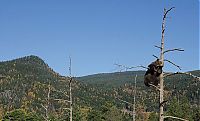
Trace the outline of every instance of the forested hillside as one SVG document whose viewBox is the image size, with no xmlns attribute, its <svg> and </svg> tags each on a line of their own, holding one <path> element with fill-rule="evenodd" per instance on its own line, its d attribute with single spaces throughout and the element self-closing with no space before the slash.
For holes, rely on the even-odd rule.
<svg viewBox="0 0 200 121">
<path fill-rule="evenodd" d="M 21 58 L 4 62 L 0 62 L 0 85 L 0 118 L 3 119 L 15 118 L 18 116 L 33 120 L 43 120 L 48 117 L 49 120 L 69 120 L 69 111 L 65 109 L 69 107 L 69 103 L 63 100 L 68 100 L 69 90 L 69 78 L 61 76 L 50 68 L 43 60 L 36 56 L 28 56 Z M 136 103 L 136 116 L 137 120 L 150 120 L 154 121 L 156 120 L 159 107 L 159 96 L 157 91 L 153 88 L 144 86 L 143 77 L 145 71 L 129 71 L 127 72 L 122 72 L 99 74 L 73 78 L 72 90 L 73 100 L 73 119 L 82 121 L 86 120 L 91 121 L 108 121 L 108 119 L 112 121 L 126 121 L 131 120 L 132 110 L 132 106 L 121 101 L 122 100 L 132 103 L 133 102 L 134 82 L 135 75 L 137 74 Z M 171 114 L 180 116 L 184 118 L 197 121 L 200 117 L 200 82 L 186 75 L 177 75 L 165 78 L 165 97 L 168 101 L 165 107 L 165 112 Z M 190 72 L 196 76 L 200 76 L 200 70 Z M 44 107 L 48 107 L 47 111 Z M 58 101 L 57 99 L 64 99 Z"/>
</svg>

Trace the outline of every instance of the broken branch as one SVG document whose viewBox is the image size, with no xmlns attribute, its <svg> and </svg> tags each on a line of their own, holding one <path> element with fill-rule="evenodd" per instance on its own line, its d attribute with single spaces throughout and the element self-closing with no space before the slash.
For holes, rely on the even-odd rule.
<svg viewBox="0 0 200 121">
<path fill-rule="evenodd" d="M 163 52 L 164 53 L 170 52 L 173 51 L 185 51 L 183 49 L 179 48 L 173 48 L 175 49 L 170 49 Z"/>
<path fill-rule="evenodd" d="M 178 74 L 183 74 L 191 76 L 196 79 L 200 81 L 200 77 L 194 75 L 190 73 L 184 72 L 174 72 L 176 73 L 172 73 L 164 75 L 164 77 L 166 77 Z"/>
<path fill-rule="evenodd" d="M 72 101 L 61 99 L 55 99 L 53 100 L 60 101 L 66 102 L 70 103 Z"/>
<path fill-rule="evenodd" d="M 174 8 L 176 7 L 173 7 L 171 8 L 165 12 L 164 16 L 163 17 L 163 21 L 165 19 L 168 12 L 170 11 Z"/>
<path fill-rule="evenodd" d="M 184 121 L 190 121 L 182 118 L 171 116 L 164 116 L 164 118 L 169 118 L 178 119 Z"/>
<path fill-rule="evenodd" d="M 155 55 L 151 55 L 157 59 L 160 59 Z"/>
<path fill-rule="evenodd" d="M 133 67 L 129 67 L 119 64 L 113 64 L 119 67 L 120 68 L 120 72 L 124 70 L 126 71 L 134 68 L 143 68 L 147 69 L 149 68 L 142 65 L 137 66 Z"/>
<path fill-rule="evenodd" d="M 161 49 L 161 47 L 156 45 L 153 46 L 160 49 Z"/>
<path fill-rule="evenodd" d="M 69 108 L 62 108 L 66 110 L 72 110 Z"/>
<path fill-rule="evenodd" d="M 155 88 L 159 91 L 161 90 L 156 86 L 152 84 L 148 84 L 151 86 Z"/>
<path fill-rule="evenodd" d="M 181 69 L 182 68 L 178 65 L 177 65 L 169 60 L 165 59 L 163 60 L 166 61 L 177 67 L 180 71 Z"/>
</svg>

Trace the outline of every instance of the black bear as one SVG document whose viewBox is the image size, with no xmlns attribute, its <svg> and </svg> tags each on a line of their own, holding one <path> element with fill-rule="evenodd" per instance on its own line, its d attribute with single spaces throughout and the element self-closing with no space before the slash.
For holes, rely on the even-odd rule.
<svg viewBox="0 0 200 121">
<path fill-rule="evenodd" d="M 144 77 L 144 84 L 149 87 L 150 85 L 148 84 L 152 84 L 156 86 L 159 84 L 159 79 L 160 81 L 159 77 L 162 72 L 162 68 L 163 66 L 162 62 L 158 59 L 157 60 L 153 62 L 149 65 L 148 64 L 148 69 L 145 74 Z"/>
</svg>

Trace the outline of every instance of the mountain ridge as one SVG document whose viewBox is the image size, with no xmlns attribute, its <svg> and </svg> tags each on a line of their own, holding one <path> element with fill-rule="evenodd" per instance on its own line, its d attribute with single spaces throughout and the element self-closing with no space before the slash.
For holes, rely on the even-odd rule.
<svg viewBox="0 0 200 121">
<path fill-rule="evenodd" d="M 0 62 L 0 74 L 7 77 L 0 79 L 0 110 L 4 114 L 13 110 L 18 109 L 22 109 L 28 112 L 36 112 L 39 116 L 45 115 L 44 109 L 41 105 L 47 106 L 47 97 L 49 86 L 51 90 L 50 96 L 51 100 L 49 110 L 51 110 L 51 114 L 58 118 L 62 120 L 66 118 L 62 113 L 62 108 L 67 108 L 68 104 L 61 102 L 57 102 L 52 99 L 62 99 L 67 100 L 68 98 L 59 92 L 64 92 L 69 95 L 69 83 L 67 79 L 60 75 L 51 69 L 42 59 L 37 56 L 27 56 L 20 58 L 4 62 Z M 125 104 L 119 101 L 118 98 L 131 102 L 135 75 L 138 74 L 137 81 L 137 89 L 136 93 L 137 105 L 143 108 L 148 112 L 157 112 L 158 106 L 158 98 L 155 92 L 152 88 L 146 87 L 143 82 L 143 78 L 145 71 L 129 71 L 125 72 L 121 72 L 109 73 L 97 74 L 80 77 L 74 77 L 72 87 L 73 101 L 73 105 L 76 111 L 74 112 L 84 113 L 79 111 L 82 109 L 90 111 L 91 109 L 97 111 L 101 111 L 101 107 L 108 103 L 112 102 L 112 104 L 116 106 L 116 108 L 120 110 L 124 109 Z M 165 88 L 168 97 L 176 97 L 181 98 L 186 97 L 189 101 L 191 106 L 196 106 L 199 102 L 199 98 L 196 92 L 200 89 L 198 86 L 200 83 L 194 80 L 190 77 L 186 75 L 178 75 L 170 77 L 165 80 Z M 200 70 L 196 71 L 191 71 L 191 73 L 195 74 L 200 77 Z M 89 115 L 90 112 L 85 112 Z M 170 100 L 168 104 L 170 104 Z"/>
</svg>

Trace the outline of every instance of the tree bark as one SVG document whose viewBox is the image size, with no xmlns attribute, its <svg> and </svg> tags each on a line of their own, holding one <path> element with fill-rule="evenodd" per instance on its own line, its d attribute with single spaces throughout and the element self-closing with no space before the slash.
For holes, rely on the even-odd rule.
<svg viewBox="0 0 200 121">
<path fill-rule="evenodd" d="M 164 13 L 162 23 L 162 30 L 161 35 L 162 33 L 161 40 L 161 49 L 160 47 L 161 51 L 160 56 L 160 60 L 162 63 L 163 68 L 164 66 L 164 51 L 165 53 L 164 48 L 164 39 L 165 27 L 166 17 L 168 12 L 174 8 L 173 6 L 172 8 L 171 8 L 168 10 L 164 9 Z M 163 71 L 160 75 L 160 105 L 164 100 L 164 80 Z M 164 105 L 161 105 L 160 108 L 160 115 L 159 113 L 160 120 L 158 121 L 164 121 L 164 113 L 163 109 Z"/>
<path fill-rule="evenodd" d="M 164 66 L 164 36 L 165 28 L 166 14 L 165 16 L 166 12 L 166 9 L 164 9 L 164 13 L 162 25 L 162 31 L 161 46 L 160 61 L 162 62 L 162 66 Z M 164 84 L 163 75 L 163 71 L 160 75 L 160 104 L 164 101 L 163 96 L 164 92 L 164 88 L 163 85 L 164 87 L 163 82 Z M 164 113 L 163 109 L 163 105 L 161 105 L 160 107 L 160 111 L 159 118 L 160 116 L 160 121 L 164 121 L 164 117 L 163 113 Z"/>
</svg>

